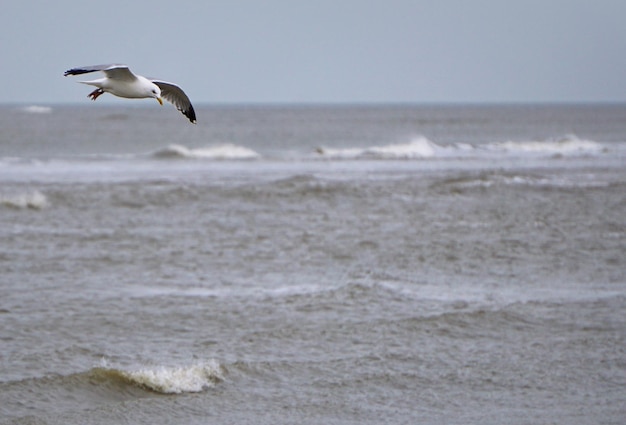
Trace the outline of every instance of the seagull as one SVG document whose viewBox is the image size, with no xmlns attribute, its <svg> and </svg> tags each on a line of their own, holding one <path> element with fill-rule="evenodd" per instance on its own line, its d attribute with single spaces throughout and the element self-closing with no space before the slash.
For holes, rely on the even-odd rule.
<svg viewBox="0 0 626 425">
<path fill-rule="evenodd" d="M 180 87 L 172 83 L 148 78 L 132 73 L 126 64 L 106 64 L 73 68 L 65 71 L 64 76 L 77 75 L 100 71 L 105 74 L 105 78 L 89 81 L 80 81 L 80 83 L 98 87 L 87 96 L 95 101 L 103 93 L 107 92 L 119 97 L 128 98 L 154 98 L 163 106 L 163 98 L 171 103 L 189 119 L 191 123 L 196 123 L 196 117 L 194 109 L 188 97 Z"/>
</svg>

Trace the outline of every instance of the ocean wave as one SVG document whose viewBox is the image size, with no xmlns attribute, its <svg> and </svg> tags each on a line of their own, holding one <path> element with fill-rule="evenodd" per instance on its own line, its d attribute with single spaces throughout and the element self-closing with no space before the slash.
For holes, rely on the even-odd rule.
<svg viewBox="0 0 626 425">
<path fill-rule="evenodd" d="M 501 151 L 509 153 L 530 154 L 565 155 L 580 154 L 588 154 L 599 153 L 605 150 L 601 144 L 590 140 L 581 139 L 575 135 L 560 136 L 562 137 L 551 138 L 541 141 L 512 141 L 498 142 L 485 145 L 483 148 L 490 151 Z"/>
<path fill-rule="evenodd" d="M 323 147 L 319 147 L 315 150 L 320 156 L 330 159 L 406 159 L 429 158 L 435 156 L 437 152 L 445 148 L 432 142 L 424 137 L 417 137 L 409 142 L 362 148 L 347 148 L 339 149 Z"/>
<path fill-rule="evenodd" d="M 52 112 L 52 108 L 48 106 L 31 105 L 19 109 L 23 112 L 37 114 L 47 114 Z"/>
<path fill-rule="evenodd" d="M 0 383 L 0 389 L 5 392 L 12 390 L 28 389 L 34 386 L 42 388 L 48 386 L 69 391 L 75 391 L 80 388 L 87 398 L 90 392 L 107 399 L 107 392 L 114 399 L 118 395 L 139 396 L 146 391 L 163 394 L 197 393 L 213 387 L 224 379 L 225 368 L 214 360 L 210 360 L 182 366 L 142 366 L 135 368 L 110 367 L 107 360 L 103 359 L 100 365 L 83 372 L 74 373 L 69 375 L 57 375 L 26 379 L 18 381 Z"/>
<path fill-rule="evenodd" d="M 48 205 L 48 201 L 45 195 L 36 190 L 35 191 L 6 195 L 0 194 L 0 206 L 3 206 L 16 209 L 29 209 L 40 210 L 44 208 Z"/>
<path fill-rule="evenodd" d="M 106 380 L 118 380 L 151 391 L 164 394 L 176 394 L 201 392 L 213 386 L 224 379 L 223 374 L 223 369 L 216 361 L 212 361 L 188 366 L 172 367 L 159 366 L 143 368 L 135 370 L 125 370 L 105 367 L 91 369 L 90 374 Z"/>
<path fill-rule="evenodd" d="M 405 159 L 453 158 L 462 159 L 478 158 L 492 155 L 521 156 L 531 155 L 536 156 L 565 156 L 603 153 L 607 150 L 605 146 L 597 142 L 580 138 L 575 135 L 568 135 L 544 140 L 514 141 L 506 141 L 481 144 L 455 143 L 447 145 L 440 145 L 424 137 L 417 137 L 406 143 L 393 144 L 360 148 L 340 148 L 318 147 L 316 151 L 317 155 L 326 159 L 356 160 L 361 159 L 380 159 L 384 160 Z"/>
<path fill-rule="evenodd" d="M 261 157 L 258 153 L 248 148 L 231 144 L 223 144 L 199 148 L 189 148 L 185 146 L 176 144 L 172 144 L 162 149 L 158 150 L 151 155 L 156 158 L 169 159 L 183 158 L 181 159 L 209 159 L 220 160 L 237 159 L 241 160 L 246 159 L 255 159 Z"/>
<path fill-rule="evenodd" d="M 0 381 L 0 416 L 22 417 L 49 412 L 77 412 L 81 410 L 93 409 L 105 405 L 153 397 L 163 394 L 173 395 L 187 393 L 198 393 L 213 387 L 223 380 L 226 369 L 215 360 L 177 367 L 159 366 L 142 367 L 135 369 L 108 367 L 104 360 L 102 365 L 85 371 L 66 375 L 53 375 L 22 379 L 17 381 Z M 32 398 L 35 393 L 45 396 Z M 23 404 L 22 400 L 30 400 Z"/>
<path fill-rule="evenodd" d="M 520 173 L 512 172 L 489 172 L 470 174 L 450 178 L 441 182 L 440 185 L 447 187 L 454 193 L 461 191 L 476 189 L 485 189 L 501 187 L 508 187 L 547 188 L 567 190 L 569 189 L 592 188 L 605 188 L 618 183 L 610 178 L 592 173 L 570 173 L 565 175 L 560 173 L 540 173 L 536 172 L 529 172 Z"/>
</svg>

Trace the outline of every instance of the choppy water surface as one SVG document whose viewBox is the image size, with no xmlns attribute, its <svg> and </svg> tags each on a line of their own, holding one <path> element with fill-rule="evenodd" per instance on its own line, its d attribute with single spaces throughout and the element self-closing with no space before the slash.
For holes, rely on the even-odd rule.
<svg viewBox="0 0 626 425">
<path fill-rule="evenodd" d="M 3 106 L 0 114 L 0 424 L 209 423 L 301 424 L 456 423 L 621 423 L 626 414 L 623 401 L 626 394 L 626 108 L 622 106 L 347 106 L 199 107 L 197 127 L 161 107 Z"/>
</svg>

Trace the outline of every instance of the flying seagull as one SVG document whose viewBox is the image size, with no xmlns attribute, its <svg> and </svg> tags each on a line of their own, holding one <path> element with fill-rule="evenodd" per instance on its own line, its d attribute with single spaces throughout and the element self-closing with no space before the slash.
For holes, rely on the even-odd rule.
<svg viewBox="0 0 626 425">
<path fill-rule="evenodd" d="M 149 79 L 131 72 L 127 65 L 120 64 L 106 64 L 73 68 L 65 71 L 64 76 L 82 74 L 100 71 L 105 74 L 105 78 L 89 81 L 80 81 L 80 83 L 98 87 L 88 95 L 94 101 L 102 94 L 107 92 L 119 97 L 128 98 L 154 98 L 163 106 L 163 98 L 171 103 L 189 119 L 192 123 L 196 123 L 196 117 L 194 109 L 188 97 L 180 87 L 172 83 L 159 80 Z"/>
</svg>

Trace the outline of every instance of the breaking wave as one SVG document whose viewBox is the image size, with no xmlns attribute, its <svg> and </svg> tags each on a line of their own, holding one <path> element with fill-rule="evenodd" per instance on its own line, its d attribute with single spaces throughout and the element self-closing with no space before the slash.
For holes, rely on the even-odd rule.
<svg viewBox="0 0 626 425">
<path fill-rule="evenodd" d="M 401 143 L 359 148 L 340 148 L 318 147 L 315 151 L 320 158 L 345 160 L 372 159 L 390 160 L 399 159 L 457 158 L 472 158 L 496 155 L 514 156 L 563 156 L 606 153 L 606 147 L 599 143 L 589 140 L 581 139 L 574 135 L 560 137 L 543 140 L 497 142 L 473 145 L 465 143 L 457 143 L 446 145 L 437 144 L 424 137 L 418 137 L 406 143 Z"/>
<path fill-rule="evenodd" d="M 177 367 L 169 367 L 161 366 L 145 368 L 130 371 L 112 368 L 94 368 L 89 373 L 104 379 L 120 380 L 129 384 L 151 391 L 164 394 L 176 394 L 201 392 L 213 386 L 224 379 L 221 366 L 216 362 L 209 362 L 189 366 Z"/>
<path fill-rule="evenodd" d="M 574 135 L 561 136 L 563 137 L 552 138 L 541 141 L 509 141 L 493 143 L 485 145 L 485 149 L 493 151 L 501 151 L 509 153 L 534 154 L 565 155 L 599 153 L 605 150 L 603 146 L 596 142 L 579 138 Z"/>
<path fill-rule="evenodd" d="M 185 366 L 172 367 L 160 366 L 143 367 L 138 369 L 114 368 L 108 367 L 104 361 L 101 367 L 95 367 L 86 371 L 67 375 L 54 375 L 7 382 L 0 381 L 0 416 L 23 417 L 29 416 L 36 412 L 74 412 L 117 403 L 158 396 L 163 394 L 172 395 L 187 393 L 197 393 L 212 388 L 224 379 L 225 368 L 216 361 L 209 361 Z M 43 396 L 32 399 L 27 405 L 20 401 L 31 398 L 34 392 Z"/>
<path fill-rule="evenodd" d="M 26 106 L 20 109 L 21 111 L 26 113 L 41 114 L 47 114 L 52 112 L 52 108 L 48 106 L 30 105 L 31 106 Z"/>
<path fill-rule="evenodd" d="M 29 209 L 40 210 L 46 207 L 48 203 L 46 196 L 36 190 L 35 191 L 6 195 L 0 194 L 0 206 L 3 206 L 16 209 Z"/>
<path fill-rule="evenodd" d="M 243 159 L 255 159 L 261 157 L 258 153 L 248 148 L 231 144 L 223 144 L 199 148 L 189 148 L 182 145 L 172 144 L 153 153 L 152 156 L 156 158 L 169 159 L 174 159 L 178 158 L 185 159 L 212 159 L 216 160 Z"/>
<path fill-rule="evenodd" d="M 347 148 L 339 149 L 320 147 L 316 149 L 317 154 L 325 158 L 332 159 L 408 159 L 427 158 L 436 156 L 436 152 L 444 148 L 423 137 L 419 137 L 407 143 L 394 144 L 379 146 L 375 146 L 364 148 Z"/>
</svg>

